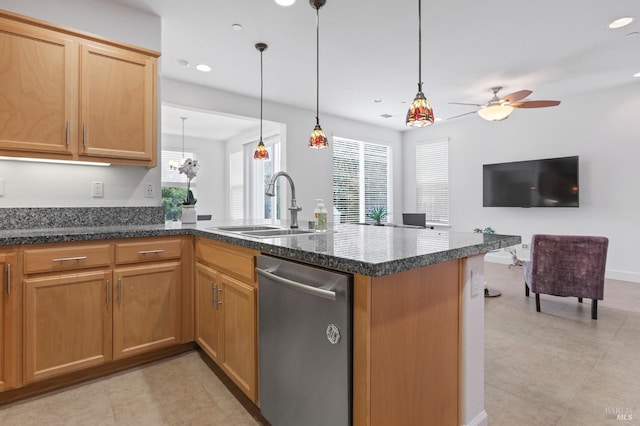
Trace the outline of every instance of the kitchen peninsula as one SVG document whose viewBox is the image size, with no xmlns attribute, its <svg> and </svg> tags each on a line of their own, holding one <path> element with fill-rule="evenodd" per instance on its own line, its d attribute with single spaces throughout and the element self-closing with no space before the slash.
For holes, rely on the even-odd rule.
<svg viewBox="0 0 640 426">
<path fill-rule="evenodd" d="M 89 242 L 132 242 L 143 239 L 178 237 L 192 246 L 196 239 L 205 240 L 354 274 L 353 338 L 353 425 L 409 424 L 481 424 L 487 420 L 484 405 L 483 310 L 483 254 L 520 243 L 520 237 L 490 234 L 460 233 L 438 230 L 351 225 L 337 225 L 328 232 L 273 238 L 258 238 L 217 230 L 219 223 L 203 222 L 190 226 L 172 222 L 166 224 L 64 227 L 44 229 L 5 229 L 0 231 L 0 254 L 15 256 L 14 272 L 23 264 L 22 253 L 32 245 Z M 193 270 L 194 258 L 193 254 L 183 257 L 183 268 Z M 10 298 L 16 294 L 21 287 L 18 281 Z"/>
</svg>

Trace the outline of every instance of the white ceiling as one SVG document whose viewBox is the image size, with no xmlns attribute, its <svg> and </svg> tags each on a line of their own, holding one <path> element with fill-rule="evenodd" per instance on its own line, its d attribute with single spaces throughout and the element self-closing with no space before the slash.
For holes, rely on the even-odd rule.
<svg viewBox="0 0 640 426">
<path fill-rule="evenodd" d="M 534 91 L 529 98 L 562 100 L 574 95 L 640 81 L 631 77 L 640 70 L 640 8 L 637 0 L 542 0 L 538 1 L 512 0 L 422 0 L 422 76 L 425 94 L 432 104 L 436 116 L 444 119 L 474 110 L 474 107 L 447 104 L 451 102 L 486 103 L 490 98 L 490 87 L 499 85 L 504 87 L 501 96 L 524 88 Z M 162 76 L 256 97 L 260 94 L 260 55 L 253 44 L 263 41 L 270 46 L 264 53 L 264 99 L 314 111 L 316 102 L 315 13 L 308 0 L 299 0 L 291 7 L 280 7 L 272 0 L 116 0 L 162 17 Z M 404 122 L 407 108 L 418 90 L 418 2 L 414 0 L 329 0 L 320 11 L 320 121 L 325 113 L 399 130 L 406 130 Z M 629 26 L 615 30 L 607 28 L 610 21 L 623 16 L 635 16 L 636 20 Z M 209 64 L 213 69 L 207 74 L 194 69 L 199 63 Z M 517 110 L 512 114 L 538 114 L 549 110 Z M 179 58 L 189 61 L 190 67 L 178 65 Z M 243 31 L 234 31 L 231 24 L 242 24 Z M 314 113 L 309 113 L 309 128 L 314 126 Z M 454 121 L 481 119 L 472 115 Z M 382 118 L 381 114 L 390 114 L 392 118 Z"/>
</svg>

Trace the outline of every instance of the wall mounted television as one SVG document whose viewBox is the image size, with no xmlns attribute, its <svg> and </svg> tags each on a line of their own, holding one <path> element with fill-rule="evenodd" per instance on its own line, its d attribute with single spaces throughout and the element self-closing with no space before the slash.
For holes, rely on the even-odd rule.
<svg viewBox="0 0 640 426">
<path fill-rule="evenodd" d="M 579 156 L 574 156 L 558 158 L 544 159 L 483 165 L 483 207 L 579 207 Z"/>
</svg>

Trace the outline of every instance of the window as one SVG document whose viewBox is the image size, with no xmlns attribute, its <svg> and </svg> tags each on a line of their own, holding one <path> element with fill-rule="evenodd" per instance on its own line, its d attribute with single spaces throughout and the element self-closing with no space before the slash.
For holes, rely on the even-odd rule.
<svg viewBox="0 0 640 426">
<path fill-rule="evenodd" d="M 347 223 L 373 223 L 371 219 L 366 219 L 366 212 L 375 207 L 385 207 L 389 213 L 386 220 L 392 220 L 391 208 L 392 204 L 391 183 L 391 150 L 389 146 L 339 138 L 334 138 L 333 145 L 333 204 L 340 217 L 334 217 L 334 222 Z"/>
<path fill-rule="evenodd" d="M 426 213 L 426 219 L 427 223 L 443 224 L 449 224 L 449 194 L 448 171 L 448 138 L 426 142 L 416 145 L 416 203 L 417 211 Z"/>
<path fill-rule="evenodd" d="M 165 220 L 177 220 L 180 216 L 182 203 L 187 197 L 187 177 L 183 174 L 179 173 L 178 168 L 183 163 L 186 158 L 196 159 L 194 152 L 184 152 L 184 156 L 182 151 L 162 150 L 161 155 L 161 173 L 162 195 L 162 203 L 165 208 Z M 191 181 L 191 189 L 194 190 L 197 177 Z"/>
</svg>

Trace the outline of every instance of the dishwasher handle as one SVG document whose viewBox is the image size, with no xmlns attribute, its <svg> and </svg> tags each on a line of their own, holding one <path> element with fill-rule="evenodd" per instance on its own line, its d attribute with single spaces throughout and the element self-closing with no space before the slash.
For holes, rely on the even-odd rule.
<svg viewBox="0 0 640 426">
<path fill-rule="evenodd" d="M 335 301 L 336 299 L 336 294 L 334 291 L 326 290 L 307 285 L 285 278 L 279 276 L 267 270 L 256 268 L 256 272 L 260 275 L 266 278 L 271 279 L 278 283 L 298 291 L 311 295 Z"/>
</svg>

